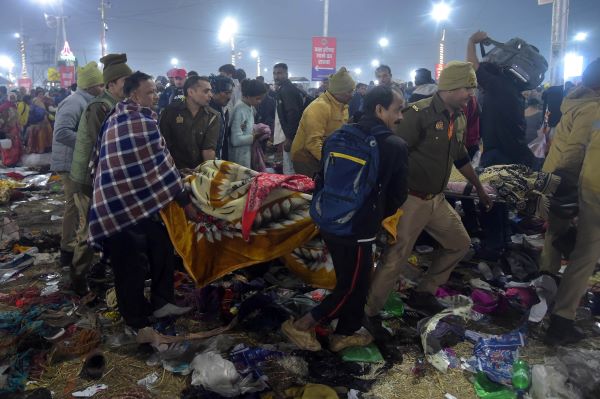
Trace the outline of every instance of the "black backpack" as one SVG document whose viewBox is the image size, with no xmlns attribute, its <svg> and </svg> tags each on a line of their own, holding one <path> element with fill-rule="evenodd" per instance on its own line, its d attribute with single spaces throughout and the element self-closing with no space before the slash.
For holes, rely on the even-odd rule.
<svg viewBox="0 0 600 399">
<path fill-rule="evenodd" d="M 536 47 L 519 38 L 514 38 L 505 43 L 498 42 L 489 38 L 480 43 L 480 47 L 484 62 L 489 62 L 495 64 L 504 70 L 509 72 L 522 87 L 523 90 L 529 90 L 538 87 L 543 81 L 545 73 L 548 68 L 548 63 Z M 484 46 L 489 46 L 491 45 L 496 46 L 486 54 Z"/>
</svg>

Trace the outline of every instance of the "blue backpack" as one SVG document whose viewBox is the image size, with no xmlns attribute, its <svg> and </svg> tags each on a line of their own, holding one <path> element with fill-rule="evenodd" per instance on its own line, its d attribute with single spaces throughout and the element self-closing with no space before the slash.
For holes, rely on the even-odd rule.
<svg viewBox="0 0 600 399">
<path fill-rule="evenodd" d="M 379 169 L 380 152 L 375 136 L 386 134 L 391 134 L 389 130 L 381 125 L 376 127 L 367 135 L 354 124 L 346 124 L 326 139 L 322 151 L 321 170 L 317 182 L 310 209 L 310 216 L 323 232 L 339 236 L 350 236 L 354 234 L 353 223 L 354 216 L 361 208 L 377 184 Z"/>
</svg>

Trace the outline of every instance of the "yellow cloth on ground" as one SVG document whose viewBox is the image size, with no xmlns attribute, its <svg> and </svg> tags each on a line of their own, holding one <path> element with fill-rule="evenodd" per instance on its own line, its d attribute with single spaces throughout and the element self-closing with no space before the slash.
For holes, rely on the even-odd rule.
<svg viewBox="0 0 600 399">
<path fill-rule="evenodd" d="M 334 389 L 328 386 L 320 384 L 314 384 L 310 383 L 303 387 L 295 387 L 289 388 L 284 391 L 284 399 L 337 399 L 338 395 Z M 272 399 L 276 398 L 272 392 L 261 395 L 261 399 Z"/>
<path fill-rule="evenodd" d="M 187 183 L 192 189 L 192 201 L 204 213 L 202 221 L 196 223 L 187 220 L 183 209 L 176 203 L 171 203 L 160 212 L 177 253 L 182 257 L 184 265 L 197 284 L 203 286 L 237 269 L 283 257 L 299 258 L 296 262 L 287 262 L 290 269 L 310 284 L 320 287 L 335 287 L 335 275 L 331 262 L 317 269 L 311 269 L 311 263 L 301 261 L 299 256 L 293 256 L 292 252 L 312 253 L 310 249 L 303 250 L 304 246 L 317 236 L 318 232 L 309 215 L 311 195 L 276 187 L 264 200 L 254 221 L 248 243 L 242 237 L 242 218 L 251 180 L 259 173 L 236 164 L 225 161 L 208 161 L 199 166 L 193 176 L 187 177 Z"/>
</svg>

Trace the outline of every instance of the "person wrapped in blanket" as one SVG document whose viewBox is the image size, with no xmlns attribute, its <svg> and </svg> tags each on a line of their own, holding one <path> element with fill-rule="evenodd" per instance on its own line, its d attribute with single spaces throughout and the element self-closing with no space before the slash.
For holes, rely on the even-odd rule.
<svg viewBox="0 0 600 399">
<path fill-rule="evenodd" d="M 174 306 L 173 265 L 173 248 L 165 229 L 158 216 L 158 211 L 174 200 L 183 208 L 189 220 L 196 220 L 199 214 L 185 190 L 182 179 L 159 131 L 154 108 L 158 100 L 155 84 L 150 75 L 137 71 L 126 78 L 123 89 L 126 99 L 118 103 L 104 122 L 92 160 L 95 166 L 92 200 L 89 216 L 89 242 L 96 247 L 103 247 L 108 251 L 114 273 L 118 308 L 127 326 L 134 330 L 150 325 L 150 316 L 157 318 L 180 315 L 191 309 Z M 152 279 L 150 303 L 144 297 L 145 280 L 148 270 Z"/>
</svg>

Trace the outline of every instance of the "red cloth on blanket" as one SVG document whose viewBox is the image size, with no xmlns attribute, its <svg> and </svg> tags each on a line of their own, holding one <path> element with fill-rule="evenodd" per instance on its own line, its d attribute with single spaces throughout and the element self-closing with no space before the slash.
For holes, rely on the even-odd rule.
<svg viewBox="0 0 600 399">
<path fill-rule="evenodd" d="M 248 241 L 250 237 L 250 231 L 256 216 L 264 200 L 274 189 L 279 188 L 287 189 L 291 191 L 307 193 L 314 191 L 315 185 L 314 181 L 310 178 L 303 175 L 285 175 L 266 173 L 262 173 L 252 178 L 249 188 L 242 218 L 242 235 L 244 240 Z"/>
</svg>

